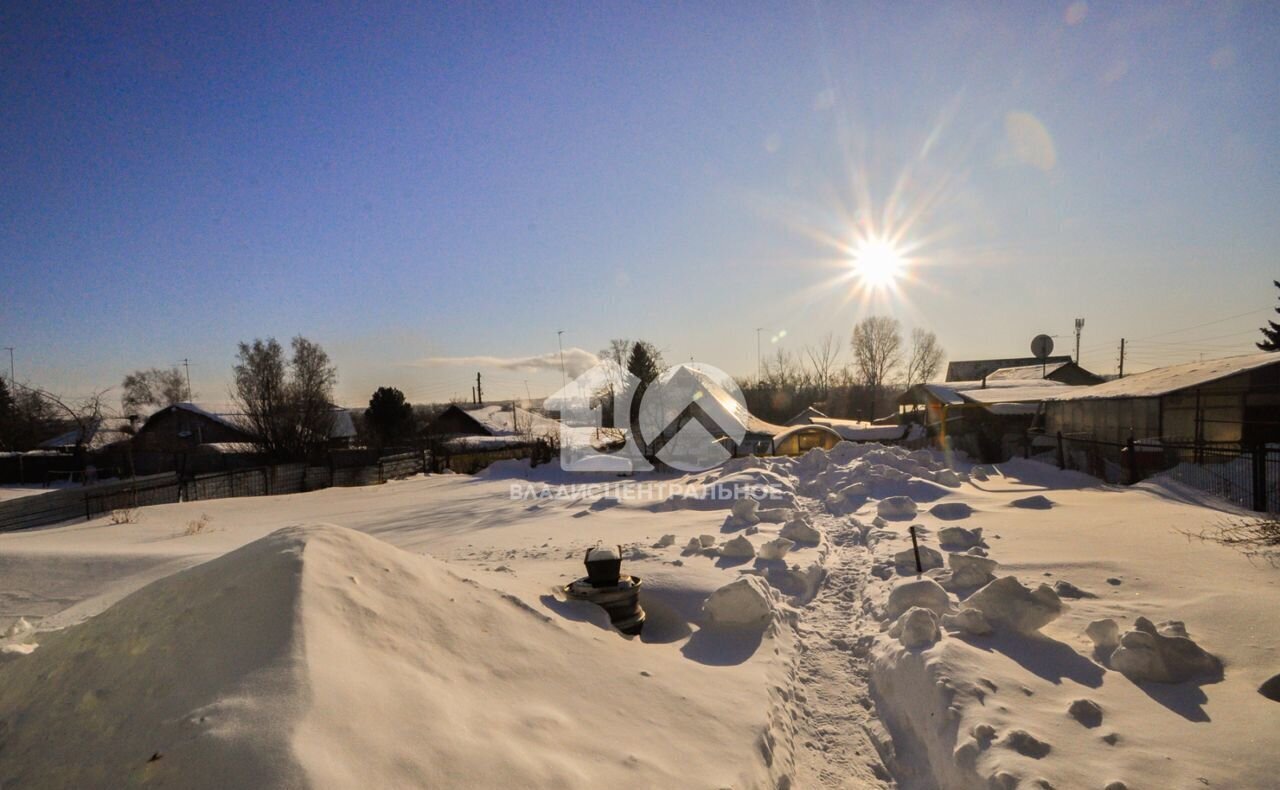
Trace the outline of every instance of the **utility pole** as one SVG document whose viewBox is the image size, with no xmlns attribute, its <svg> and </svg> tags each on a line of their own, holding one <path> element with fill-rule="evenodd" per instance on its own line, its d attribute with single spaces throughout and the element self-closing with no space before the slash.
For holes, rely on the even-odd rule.
<svg viewBox="0 0 1280 790">
<path fill-rule="evenodd" d="M 562 337 L 564 330 L 557 330 L 557 339 L 559 351 L 560 364 L 562 376 L 562 388 L 568 385 L 565 372 L 563 352 Z"/>
<path fill-rule="evenodd" d="M 475 387 L 473 384 L 471 387 L 471 401 L 474 406 L 476 402 L 476 392 Z"/>
<path fill-rule="evenodd" d="M 762 368 L 761 343 L 761 333 L 764 328 L 756 328 L 757 342 L 757 382 L 761 382 L 763 377 Z"/>
<path fill-rule="evenodd" d="M 191 402 L 193 398 L 190 379 L 189 366 L 189 359 L 183 358 L 182 363 L 186 372 L 187 394 L 187 401 Z"/>
<path fill-rule="evenodd" d="M 476 377 L 476 388 L 475 386 L 476 400 L 478 405 L 483 405 L 483 394 L 481 382 L 481 376 L 480 372 L 477 372 Z"/>
<path fill-rule="evenodd" d="M 1081 335 L 1085 320 L 1084 318 L 1075 318 L 1075 337 L 1076 343 L 1075 358 L 1075 362 L 1078 366 L 1080 363 L 1080 347 Z"/>
<path fill-rule="evenodd" d="M 3 347 L 9 352 L 10 358 L 10 385 L 16 385 L 16 379 L 14 373 L 14 347 Z"/>
<path fill-rule="evenodd" d="M 1124 378 L 1125 340 L 1123 337 L 1120 342 L 1119 374 L 1119 378 Z"/>
</svg>

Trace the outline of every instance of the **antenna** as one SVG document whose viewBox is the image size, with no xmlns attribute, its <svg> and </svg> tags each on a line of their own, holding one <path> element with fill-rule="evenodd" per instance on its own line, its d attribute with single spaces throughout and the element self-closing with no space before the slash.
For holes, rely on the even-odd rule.
<svg viewBox="0 0 1280 790">
<path fill-rule="evenodd" d="M 1080 345 L 1082 330 L 1085 324 L 1085 318 L 1075 318 L 1075 339 L 1076 343 L 1075 356 L 1075 362 L 1078 366 L 1080 363 Z"/>
</svg>

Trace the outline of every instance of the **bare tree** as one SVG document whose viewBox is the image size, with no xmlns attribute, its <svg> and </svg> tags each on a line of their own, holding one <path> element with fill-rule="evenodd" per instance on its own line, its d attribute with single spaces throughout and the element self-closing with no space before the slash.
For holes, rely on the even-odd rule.
<svg viewBox="0 0 1280 790">
<path fill-rule="evenodd" d="M 337 380 L 337 372 L 326 352 L 318 344 L 298 335 L 292 341 L 291 379 L 287 388 L 288 399 L 294 414 L 291 436 L 293 454 L 300 455 L 312 448 L 324 445 L 328 440 L 332 431 L 334 420 L 333 390 Z"/>
<path fill-rule="evenodd" d="M 927 382 L 937 374 L 944 357 L 944 351 L 938 343 L 934 332 L 917 327 L 912 329 L 911 342 L 911 351 L 906 372 L 906 384 L 908 388 L 916 384 Z"/>
<path fill-rule="evenodd" d="M 16 388 L 44 404 L 45 413 L 71 427 L 75 431 L 74 454 L 78 457 L 82 456 L 88 443 L 99 428 L 105 415 L 105 396 L 111 390 L 107 389 L 93 392 L 81 398 L 71 398 L 60 396 L 46 390 L 17 384 Z"/>
<path fill-rule="evenodd" d="M 765 387 L 777 390 L 793 387 L 797 384 L 800 378 L 800 367 L 794 355 L 779 346 L 773 356 L 763 361 L 763 378 L 762 383 Z"/>
<path fill-rule="evenodd" d="M 878 395 L 901 362 L 901 346 L 900 323 L 895 319 L 883 316 L 871 316 L 855 325 L 851 340 L 851 347 L 859 379 L 869 388 L 871 397 L 870 417 L 875 418 Z"/>
<path fill-rule="evenodd" d="M 822 393 L 826 393 L 834 382 L 837 370 L 837 360 L 841 352 L 841 342 L 833 333 L 829 332 L 821 338 L 816 346 L 811 347 L 806 346 L 805 353 L 809 360 L 812 367 L 813 383 Z"/>
<path fill-rule="evenodd" d="M 247 429 L 254 434 L 263 450 L 282 457 L 300 458 L 329 439 L 333 422 L 332 392 L 338 375 L 328 356 L 318 344 L 299 336 L 292 340 L 292 359 L 286 364 L 283 348 L 274 338 L 239 344 L 237 363 L 234 367 L 235 388 L 233 398 L 248 422 Z"/>
<path fill-rule="evenodd" d="M 169 369 L 154 368 L 143 370 L 137 370 L 125 376 L 122 385 L 123 390 L 121 404 L 126 413 L 136 413 L 145 406 L 164 407 L 190 400 L 193 396 L 188 392 L 183 374 L 176 367 Z"/>
</svg>

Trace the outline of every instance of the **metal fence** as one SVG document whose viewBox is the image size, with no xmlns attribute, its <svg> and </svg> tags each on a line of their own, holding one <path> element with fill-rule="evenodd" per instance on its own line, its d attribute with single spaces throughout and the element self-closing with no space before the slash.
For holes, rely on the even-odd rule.
<svg viewBox="0 0 1280 790">
<path fill-rule="evenodd" d="M 1123 443 L 1101 441 L 1086 435 L 1058 433 L 1054 436 L 1036 435 L 1029 438 L 1028 447 L 1053 452 L 1058 468 L 1079 470 L 1112 483 L 1134 484 L 1157 474 L 1211 494 L 1241 507 L 1261 512 L 1280 513 L 1280 446 L 1243 446 L 1236 444 L 1173 440 L 1131 439 Z"/>
<path fill-rule="evenodd" d="M 414 475 L 430 469 L 431 459 L 427 452 L 413 452 L 379 458 L 376 463 L 357 466 L 308 466 L 304 464 L 284 464 L 181 477 L 172 472 L 53 491 L 0 503 L 0 532 L 31 528 L 79 518 L 89 519 L 106 512 L 149 505 L 237 497 L 299 493 L 334 486 L 362 486 Z"/>
</svg>

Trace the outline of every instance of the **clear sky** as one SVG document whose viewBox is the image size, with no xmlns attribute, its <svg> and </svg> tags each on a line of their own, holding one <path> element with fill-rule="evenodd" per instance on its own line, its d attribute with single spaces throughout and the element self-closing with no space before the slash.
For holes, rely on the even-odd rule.
<svg viewBox="0 0 1280 790">
<path fill-rule="evenodd" d="M 466 395 L 479 368 L 491 398 L 558 388 L 557 330 L 567 349 L 599 350 L 611 337 L 649 338 L 672 360 L 696 359 L 744 375 L 756 369 L 756 334 L 793 352 L 874 312 L 936 331 L 950 359 L 1023 354 L 1033 334 L 1049 333 L 1067 350 L 1074 317 L 1085 317 L 1083 365 L 1112 373 L 1120 337 L 1131 339 L 1128 369 L 1249 350 L 1276 299 L 1280 260 L 1280 5 L 1269 3 L 793 3 L 478 4 L 3 4 L 0 30 L 0 346 L 16 346 L 18 378 L 70 393 L 117 385 L 126 371 L 189 359 L 198 396 L 224 400 L 237 340 L 303 334 L 324 344 L 340 368 L 339 400 L 362 404 L 376 385 L 397 385 L 417 402 Z M 849 248 L 866 228 L 892 236 L 909 263 L 895 291 L 868 298 L 847 279 Z"/>
</svg>

